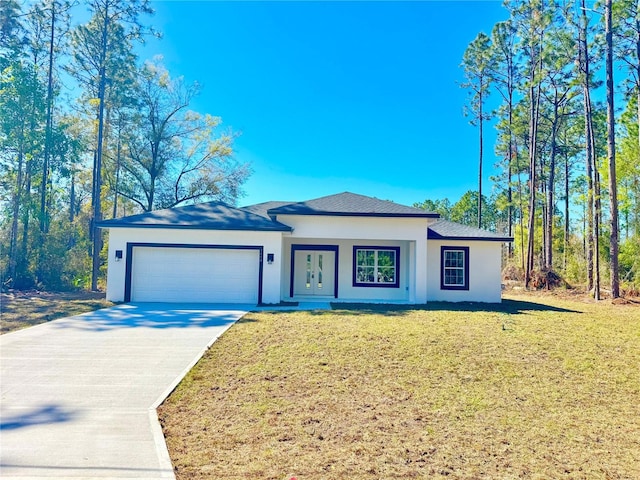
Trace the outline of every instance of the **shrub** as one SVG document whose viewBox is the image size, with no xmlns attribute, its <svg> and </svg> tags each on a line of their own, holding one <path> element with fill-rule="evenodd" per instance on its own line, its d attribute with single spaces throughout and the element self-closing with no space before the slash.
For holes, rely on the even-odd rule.
<svg viewBox="0 0 640 480">
<path fill-rule="evenodd" d="M 521 267 L 514 264 L 509 264 L 504 268 L 502 272 L 502 276 L 503 280 L 520 281 L 524 281 L 524 273 Z"/>
</svg>

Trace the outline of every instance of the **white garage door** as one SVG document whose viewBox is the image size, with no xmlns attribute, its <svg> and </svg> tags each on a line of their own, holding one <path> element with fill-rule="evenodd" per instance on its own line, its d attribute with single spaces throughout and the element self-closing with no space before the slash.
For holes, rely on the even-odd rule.
<svg viewBox="0 0 640 480">
<path fill-rule="evenodd" d="M 259 250 L 200 248 L 148 247 L 133 247 L 132 258 L 131 285 L 131 301 L 144 302 L 185 302 L 208 303 L 250 303 L 254 304 L 258 302 L 259 276 Z"/>
</svg>

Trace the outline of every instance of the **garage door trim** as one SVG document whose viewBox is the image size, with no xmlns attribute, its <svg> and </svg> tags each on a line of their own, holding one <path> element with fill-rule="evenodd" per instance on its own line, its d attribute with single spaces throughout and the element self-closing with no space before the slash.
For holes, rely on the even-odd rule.
<svg viewBox="0 0 640 480">
<path fill-rule="evenodd" d="M 262 304 L 263 276 L 263 255 L 264 247 L 255 245 L 245 245 L 191 244 L 158 243 L 138 242 L 127 242 L 126 252 L 125 275 L 125 283 L 124 302 L 131 302 L 132 278 L 132 268 L 134 248 L 139 247 L 179 248 L 200 249 L 237 250 L 256 250 L 259 252 L 258 295 L 258 304 Z"/>
</svg>

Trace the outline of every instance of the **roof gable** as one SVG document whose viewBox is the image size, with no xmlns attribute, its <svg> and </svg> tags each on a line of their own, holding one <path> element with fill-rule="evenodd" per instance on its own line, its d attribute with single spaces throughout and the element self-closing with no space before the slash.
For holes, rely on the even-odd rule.
<svg viewBox="0 0 640 480">
<path fill-rule="evenodd" d="M 215 201 L 186 206 L 153 211 L 125 217 L 103 221 L 98 226 L 102 228 L 121 228 L 125 227 L 148 228 L 171 228 L 194 229 L 227 230 L 282 231 L 291 231 L 290 227 L 264 216 L 254 213 L 250 210 L 236 208 L 221 202 Z"/>
<path fill-rule="evenodd" d="M 440 220 L 428 226 L 428 233 L 427 238 L 433 240 L 437 239 L 458 240 L 466 240 L 511 242 L 514 238 L 485 230 L 445 220 Z"/>
<path fill-rule="evenodd" d="M 307 201 L 282 205 L 268 210 L 269 216 L 284 215 L 312 215 L 335 216 L 357 216 L 392 217 L 439 218 L 438 214 L 384 200 L 356 194 L 345 192 Z"/>
</svg>

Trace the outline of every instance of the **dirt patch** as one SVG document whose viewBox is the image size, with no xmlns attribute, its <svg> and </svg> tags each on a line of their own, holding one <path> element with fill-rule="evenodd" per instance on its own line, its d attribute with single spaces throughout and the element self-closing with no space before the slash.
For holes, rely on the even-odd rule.
<svg viewBox="0 0 640 480">
<path fill-rule="evenodd" d="M 611 300 L 612 304 L 617 305 L 640 305 L 640 297 L 620 297 L 622 298 L 618 298 Z"/>
<path fill-rule="evenodd" d="M 0 301 L 2 314 L 0 321 L 0 333 L 6 333 L 67 316 L 75 315 L 111 306 L 114 304 L 106 300 L 104 292 L 89 292 L 85 291 L 73 292 L 45 292 L 34 290 L 11 290 L 0 294 Z"/>
</svg>

